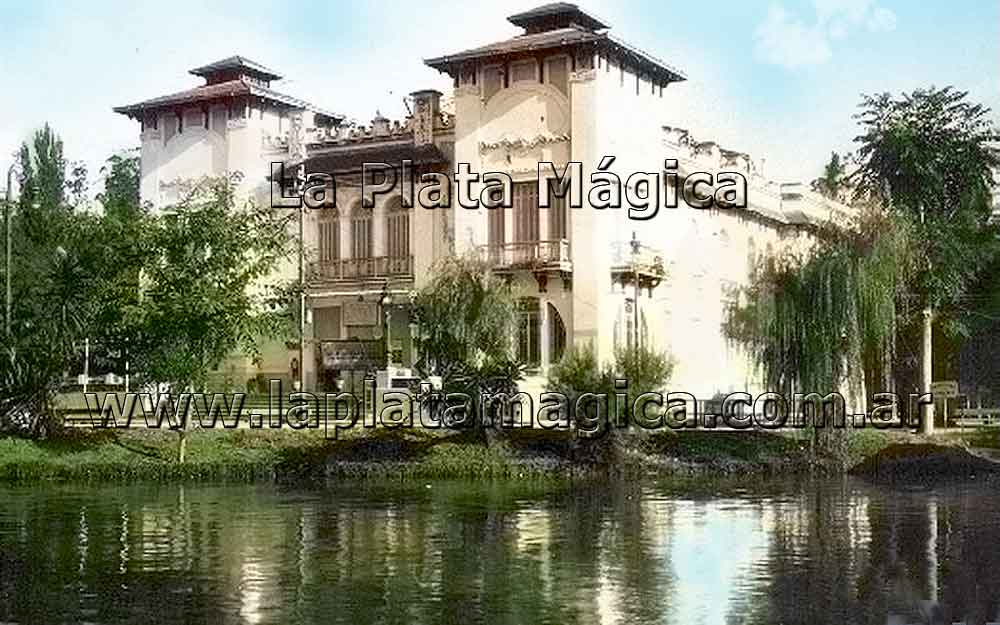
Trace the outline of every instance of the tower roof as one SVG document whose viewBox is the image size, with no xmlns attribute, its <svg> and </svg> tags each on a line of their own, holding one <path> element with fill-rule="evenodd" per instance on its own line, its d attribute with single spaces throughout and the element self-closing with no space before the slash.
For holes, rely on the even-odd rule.
<svg viewBox="0 0 1000 625">
<path fill-rule="evenodd" d="M 279 80 L 281 76 L 260 64 L 239 55 L 235 55 L 194 69 L 188 73 L 205 78 L 206 84 L 179 92 L 146 100 L 138 103 L 114 108 L 115 112 L 139 119 L 147 113 L 159 110 L 170 109 L 198 104 L 202 105 L 227 101 L 236 98 L 258 98 L 289 109 L 304 109 L 313 111 L 335 121 L 343 120 L 345 116 L 322 109 L 300 99 L 270 89 L 270 81 Z"/>
<path fill-rule="evenodd" d="M 679 70 L 634 46 L 611 35 L 607 24 L 571 3 L 559 2 L 543 5 L 527 11 L 510 16 L 508 21 L 525 29 L 525 33 L 506 40 L 425 60 L 425 64 L 455 77 L 464 64 L 500 58 L 512 58 L 549 50 L 586 47 L 622 57 L 645 74 L 665 83 L 687 80 L 686 76 Z"/>
<path fill-rule="evenodd" d="M 575 4 L 563 2 L 553 2 L 508 17 L 508 21 L 517 26 L 524 28 L 528 34 L 553 30 L 574 26 L 591 31 L 607 29 L 608 25 L 599 19 L 581 9 Z"/>
<path fill-rule="evenodd" d="M 214 82 L 213 78 L 223 75 L 231 75 L 235 73 L 251 76 L 266 82 L 280 80 L 282 76 L 256 62 L 239 55 L 235 55 L 189 70 L 190 74 L 205 78 L 209 83 Z"/>
</svg>

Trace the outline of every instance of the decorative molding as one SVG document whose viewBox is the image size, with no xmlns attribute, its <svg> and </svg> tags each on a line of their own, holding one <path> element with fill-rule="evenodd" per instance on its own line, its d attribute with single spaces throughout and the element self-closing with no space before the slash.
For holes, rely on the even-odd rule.
<svg viewBox="0 0 1000 625">
<path fill-rule="evenodd" d="M 245 118 L 227 119 L 227 130 L 233 130 L 245 128 L 247 127 L 247 121 Z"/>
<path fill-rule="evenodd" d="M 505 138 L 495 142 L 480 142 L 480 153 L 486 153 L 500 149 L 512 151 L 527 151 L 542 146 L 568 142 L 570 138 L 569 134 L 549 135 L 542 135 L 540 134 L 532 138 L 528 138 L 520 137 L 512 140 Z"/>
<path fill-rule="evenodd" d="M 288 136 L 273 136 L 268 134 L 262 135 L 262 150 L 274 152 L 284 152 L 288 150 Z"/>
<path fill-rule="evenodd" d="M 298 112 L 290 116 L 289 121 L 289 129 L 287 139 L 289 158 L 295 161 L 303 161 L 306 157 L 306 138 L 303 118 L 302 113 Z"/>
<path fill-rule="evenodd" d="M 414 144 L 418 146 L 433 144 L 434 125 L 436 112 L 428 99 L 424 98 L 416 98 L 414 104 L 414 110 L 411 122 L 412 126 L 414 140 Z"/>
<path fill-rule="evenodd" d="M 593 69 L 586 69 L 570 73 L 569 82 L 589 82 L 596 79 L 597 70 Z"/>
</svg>

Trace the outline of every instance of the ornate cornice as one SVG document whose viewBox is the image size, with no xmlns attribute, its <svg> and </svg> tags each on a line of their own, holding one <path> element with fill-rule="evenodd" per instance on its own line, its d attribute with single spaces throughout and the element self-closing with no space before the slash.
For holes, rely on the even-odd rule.
<svg viewBox="0 0 1000 625">
<path fill-rule="evenodd" d="M 481 142 L 479 147 L 481 153 L 489 152 L 500 149 L 520 151 L 527 150 L 531 150 L 541 146 L 568 142 L 570 138 L 569 134 L 549 135 L 540 135 L 530 138 L 526 138 L 522 137 L 511 140 L 505 138 L 495 142 Z"/>
</svg>

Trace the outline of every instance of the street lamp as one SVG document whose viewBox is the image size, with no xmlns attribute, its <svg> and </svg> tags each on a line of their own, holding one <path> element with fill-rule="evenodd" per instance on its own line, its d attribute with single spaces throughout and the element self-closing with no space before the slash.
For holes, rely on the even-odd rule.
<svg viewBox="0 0 1000 625">
<path fill-rule="evenodd" d="M 631 255 L 634 284 L 634 301 L 633 312 L 634 316 L 633 329 L 633 348 L 637 350 L 639 347 L 640 330 L 639 325 L 640 319 L 639 304 L 640 290 L 637 259 L 640 249 L 640 244 L 635 231 L 633 231 L 630 243 L 632 255 Z"/>
<path fill-rule="evenodd" d="M 383 334 L 385 342 L 386 354 L 386 369 L 388 371 L 392 364 L 391 339 L 391 309 L 392 299 L 386 288 L 384 288 L 382 297 L 380 301 L 384 318 L 384 330 Z"/>
</svg>

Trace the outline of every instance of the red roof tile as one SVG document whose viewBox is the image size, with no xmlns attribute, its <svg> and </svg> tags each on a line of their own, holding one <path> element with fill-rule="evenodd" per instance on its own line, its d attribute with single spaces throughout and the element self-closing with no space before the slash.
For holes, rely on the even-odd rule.
<svg viewBox="0 0 1000 625">
<path fill-rule="evenodd" d="M 344 116 L 325 111 L 304 101 L 240 79 L 227 81 L 203 86 L 125 106 L 113 107 L 115 112 L 133 117 L 137 117 L 148 111 L 183 105 L 248 95 L 262 98 L 294 108 L 309 109 L 335 119 L 343 119 Z"/>
</svg>

